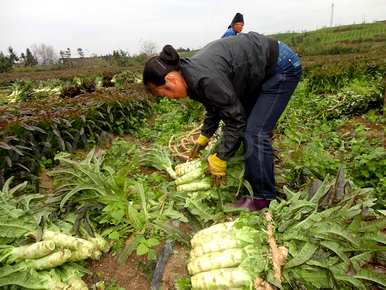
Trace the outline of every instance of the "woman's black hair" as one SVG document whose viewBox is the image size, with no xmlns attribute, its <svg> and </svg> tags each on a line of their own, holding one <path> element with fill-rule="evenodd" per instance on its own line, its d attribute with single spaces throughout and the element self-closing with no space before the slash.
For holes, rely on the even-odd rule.
<svg viewBox="0 0 386 290">
<path fill-rule="evenodd" d="M 180 58 L 176 50 L 170 45 L 165 45 L 162 50 L 159 56 L 151 57 L 146 63 L 144 67 L 143 76 L 143 82 L 145 86 L 152 84 L 158 86 L 165 84 L 165 77 L 169 72 L 179 70 L 180 68 Z"/>
</svg>

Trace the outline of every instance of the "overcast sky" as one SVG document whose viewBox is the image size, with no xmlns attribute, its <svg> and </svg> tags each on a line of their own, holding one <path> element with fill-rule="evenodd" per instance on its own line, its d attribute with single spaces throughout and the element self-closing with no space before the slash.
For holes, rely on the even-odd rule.
<svg viewBox="0 0 386 290">
<path fill-rule="evenodd" d="M 165 0 L 68 0 L 64 1 L 50 0 L 0 0 L 0 50 L 5 51 L 10 44 L 18 53 L 35 43 L 44 43 L 58 50 L 70 47 L 74 52 L 79 46 L 89 53 L 105 54 L 115 49 L 123 49 L 133 53 L 138 53 L 144 41 L 154 41 L 160 49 L 164 44 L 169 43 L 177 47 L 199 48 L 208 42 L 221 36 L 237 11 L 244 15 L 245 25 L 244 31 L 255 31 L 266 34 L 279 32 L 311 30 L 329 25 L 332 0 Z M 386 0 L 333 0 L 335 7 L 335 25 L 367 22 L 386 19 Z"/>
</svg>

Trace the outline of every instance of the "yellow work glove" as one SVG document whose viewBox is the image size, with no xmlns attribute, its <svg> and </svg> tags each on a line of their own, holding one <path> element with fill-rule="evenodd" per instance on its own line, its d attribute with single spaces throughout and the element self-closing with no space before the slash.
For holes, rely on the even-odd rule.
<svg viewBox="0 0 386 290">
<path fill-rule="evenodd" d="M 213 154 L 208 157 L 208 169 L 212 176 L 212 184 L 215 186 L 219 186 L 224 182 L 225 182 L 226 177 L 226 173 L 227 161 L 220 159 L 217 155 L 217 153 Z"/>
<path fill-rule="evenodd" d="M 195 142 L 192 149 L 190 154 L 190 158 L 193 159 L 197 158 L 199 154 L 199 152 L 205 148 L 209 141 L 209 138 L 201 134 L 200 134 L 196 141 Z"/>
</svg>

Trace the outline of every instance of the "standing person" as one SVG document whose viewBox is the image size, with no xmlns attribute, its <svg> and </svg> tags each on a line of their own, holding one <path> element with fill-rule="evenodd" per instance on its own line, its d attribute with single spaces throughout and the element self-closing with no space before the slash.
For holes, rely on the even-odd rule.
<svg viewBox="0 0 386 290">
<path fill-rule="evenodd" d="M 240 34 L 243 29 L 244 23 L 244 19 L 242 14 L 240 13 L 236 13 L 236 14 L 232 20 L 232 21 L 228 28 L 222 36 L 221 38 L 223 38 L 237 35 L 239 32 Z"/>
<path fill-rule="evenodd" d="M 218 127 L 220 120 L 224 121 L 224 127 L 222 140 L 215 153 L 208 157 L 208 167 L 215 183 L 219 183 L 226 175 L 227 160 L 231 158 L 242 142 L 244 143 L 245 179 L 251 184 L 255 197 L 243 197 L 234 205 L 252 210 L 260 209 L 268 206 L 271 200 L 276 197 L 272 145 L 272 132 L 278 119 L 285 108 L 300 79 L 301 73 L 301 65 L 298 56 L 285 44 L 254 32 L 250 32 L 232 37 L 216 40 L 208 44 L 191 58 L 181 58 L 172 46 L 166 45 L 160 54 L 148 60 L 145 65 L 143 75 L 144 84 L 153 95 L 176 99 L 189 97 L 200 102 L 205 106 L 206 114 L 200 135 L 196 141 L 192 153 L 192 157 L 196 157 L 205 146 Z"/>
</svg>

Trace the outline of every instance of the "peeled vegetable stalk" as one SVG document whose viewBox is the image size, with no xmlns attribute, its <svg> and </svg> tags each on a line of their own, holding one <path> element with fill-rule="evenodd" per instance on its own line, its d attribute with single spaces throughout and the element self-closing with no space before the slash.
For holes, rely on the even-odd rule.
<svg viewBox="0 0 386 290">
<path fill-rule="evenodd" d="M 196 233 L 190 241 L 193 248 L 201 244 L 201 240 L 206 239 L 209 235 L 213 235 L 222 232 L 226 232 L 231 230 L 234 224 L 234 222 L 227 222 L 223 223 L 220 223 L 204 229 Z"/>
<path fill-rule="evenodd" d="M 70 250 L 66 249 L 56 252 L 42 258 L 33 260 L 29 260 L 31 267 L 37 270 L 40 270 L 53 268 L 61 265 L 65 263 L 70 259 L 72 254 Z"/>
<path fill-rule="evenodd" d="M 239 239 L 235 238 L 231 231 L 230 232 L 222 233 L 215 235 L 211 235 L 209 239 L 205 240 L 205 243 L 201 243 L 194 247 L 190 253 L 190 255 L 192 258 L 201 256 L 211 252 L 222 251 L 229 249 L 237 248 L 241 248 L 243 246 L 243 242 Z"/>
<path fill-rule="evenodd" d="M 104 253 L 106 253 L 110 250 L 110 246 L 109 244 L 103 237 L 96 233 L 94 238 L 88 238 L 89 241 L 95 245 L 98 249 L 100 251 Z"/>
<path fill-rule="evenodd" d="M 189 273 L 193 274 L 193 275 L 198 273 L 207 271 L 215 269 L 226 268 L 238 266 L 242 261 L 245 256 L 243 249 L 237 248 L 229 249 L 222 251 L 213 252 L 194 258 L 188 263 L 188 267 Z"/>
<path fill-rule="evenodd" d="M 241 288 L 252 283 L 252 280 L 249 274 L 245 271 L 239 268 L 225 268 L 223 269 L 218 269 L 193 275 L 191 278 L 192 289 L 198 289 L 202 290 L 211 289 L 222 289 Z"/>
<path fill-rule="evenodd" d="M 177 191 L 180 192 L 189 192 L 198 191 L 207 190 L 211 188 L 211 182 L 209 178 L 205 178 L 199 181 L 195 181 L 190 183 L 184 184 L 177 186 Z"/>
<path fill-rule="evenodd" d="M 51 253 L 55 250 L 55 243 L 52 241 L 40 241 L 42 242 L 37 242 L 33 244 L 17 247 L 12 247 L 6 248 L 3 252 L 0 262 L 6 260 L 9 264 L 17 260 L 30 259 L 35 259 L 43 257 Z"/>
<path fill-rule="evenodd" d="M 200 164 L 200 166 L 191 170 L 185 174 L 179 177 L 175 180 L 175 184 L 178 186 L 179 185 L 186 184 L 192 182 L 197 179 L 198 179 L 204 175 L 206 168 L 207 167 L 202 164 Z"/>
<path fill-rule="evenodd" d="M 242 265 L 247 265 L 268 255 L 268 249 L 267 244 L 259 245 L 260 241 L 266 239 L 264 233 L 246 225 L 239 226 L 235 227 L 235 222 L 226 222 L 209 227 L 198 232 L 194 235 L 191 241 L 192 248 L 190 258 L 188 265 L 188 271 L 192 275 L 191 282 L 194 289 L 241 289 L 252 285 L 253 275 L 243 268 Z M 263 261 L 255 269 L 263 272 L 267 267 L 267 263 Z"/>
<path fill-rule="evenodd" d="M 65 283 L 69 285 L 69 289 L 76 290 L 86 290 L 88 289 L 87 285 L 81 278 L 82 274 L 76 267 L 64 266 L 63 268 L 63 272 L 62 276 Z"/>
<path fill-rule="evenodd" d="M 202 161 L 198 160 L 194 160 L 194 161 L 187 162 L 176 165 L 175 170 L 176 176 L 179 177 L 184 175 L 188 173 L 193 170 L 197 169 L 198 168 L 202 165 Z"/>
<path fill-rule="evenodd" d="M 53 241 L 58 247 L 71 249 L 72 250 L 82 250 L 87 251 L 95 248 L 95 245 L 91 242 L 84 239 L 77 238 L 69 235 L 58 232 L 51 231 L 46 229 L 43 233 L 43 235 L 42 239 L 45 240 Z"/>
</svg>

